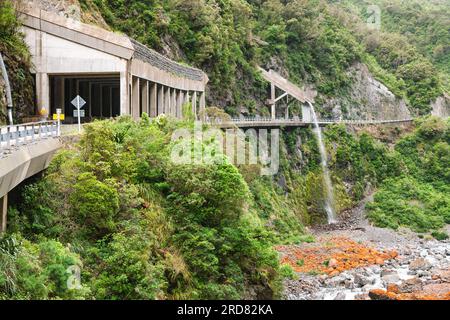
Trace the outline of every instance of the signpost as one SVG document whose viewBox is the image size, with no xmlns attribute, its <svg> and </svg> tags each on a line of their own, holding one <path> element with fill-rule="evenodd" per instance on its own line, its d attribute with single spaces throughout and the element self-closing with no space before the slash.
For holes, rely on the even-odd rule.
<svg viewBox="0 0 450 320">
<path fill-rule="evenodd" d="M 53 117 L 54 121 L 56 117 L 57 123 L 57 135 L 60 136 L 61 134 L 61 120 L 64 120 L 64 114 L 62 114 L 62 109 L 58 108 L 57 110 L 56 108 L 56 114 L 53 115 Z"/>
<path fill-rule="evenodd" d="M 86 103 L 86 101 L 78 95 L 70 102 L 75 106 L 77 112 L 78 122 L 78 129 L 80 134 L 81 132 L 81 122 L 80 117 L 81 119 L 81 114 L 80 110 Z M 83 115 L 84 117 L 84 113 L 83 111 Z M 75 116 L 75 111 L 74 114 Z"/>
</svg>

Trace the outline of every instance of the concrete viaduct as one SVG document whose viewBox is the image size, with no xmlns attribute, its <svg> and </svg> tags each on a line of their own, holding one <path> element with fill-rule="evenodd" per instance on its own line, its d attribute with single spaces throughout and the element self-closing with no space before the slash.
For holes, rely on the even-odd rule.
<svg viewBox="0 0 450 320">
<path fill-rule="evenodd" d="M 84 109 L 84 120 L 88 121 L 94 118 L 107 118 L 122 115 L 131 115 L 137 119 L 144 111 L 152 117 L 164 114 L 179 118 L 182 117 L 183 104 L 191 103 L 193 113 L 197 115 L 205 108 L 205 88 L 209 78 L 203 71 L 174 62 L 129 37 L 70 19 L 33 7 L 29 7 L 20 11 L 26 42 L 30 49 L 34 66 L 32 72 L 36 77 L 37 108 L 41 115 L 54 114 L 59 107 L 65 115 L 65 123 L 72 123 L 74 119 L 74 108 L 69 101 L 79 94 L 87 103 Z"/>
</svg>

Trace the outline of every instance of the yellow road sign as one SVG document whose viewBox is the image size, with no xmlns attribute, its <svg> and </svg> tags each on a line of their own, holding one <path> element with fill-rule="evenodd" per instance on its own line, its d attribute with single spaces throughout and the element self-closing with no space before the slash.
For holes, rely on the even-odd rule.
<svg viewBox="0 0 450 320">
<path fill-rule="evenodd" d="M 53 114 L 53 120 L 57 120 L 64 121 L 65 117 L 65 115 L 63 114 L 58 114 L 60 115 L 56 114 Z M 59 120 L 58 118 L 59 115 Z"/>
</svg>

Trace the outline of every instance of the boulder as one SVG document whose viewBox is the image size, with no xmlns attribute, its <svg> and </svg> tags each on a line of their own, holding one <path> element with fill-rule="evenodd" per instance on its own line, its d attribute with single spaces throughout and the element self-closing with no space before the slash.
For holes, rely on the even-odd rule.
<svg viewBox="0 0 450 320">
<path fill-rule="evenodd" d="M 354 279 L 355 286 L 356 285 L 362 287 L 363 287 L 368 284 L 373 284 L 373 283 L 375 279 L 373 278 L 368 277 L 361 274 L 355 274 Z"/>
<path fill-rule="evenodd" d="M 378 289 L 374 289 L 376 290 L 371 290 L 369 293 L 369 297 L 373 300 L 396 300 L 393 294 L 391 294 L 388 292 L 384 290 Z"/>
<path fill-rule="evenodd" d="M 419 258 L 414 260 L 410 263 L 409 268 L 411 270 L 429 270 L 432 266 L 426 259 L 422 258 Z"/>
<path fill-rule="evenodd" d="M 335 300 L 345 300 L 346 298 L 346 294 L 343 292 L 339 292 L 334 299 Z"/>
<path fill-rule="evenodd" d="M 396 283 L 400 281 L 400 276 L 399 278 L 398 274 L 394 274 L 390 275 L 387 275 L 382 277 L 382 280 L 387 284 Z"/>
<path fill-rule="evenodd" d="M 423 282 L 418 278 L 414 278 L 403 281 L 398 287 L 399 291 L 403 293 L 411 293 L 415 292 L 422 291 L 423 287 Z"/>
</svg>

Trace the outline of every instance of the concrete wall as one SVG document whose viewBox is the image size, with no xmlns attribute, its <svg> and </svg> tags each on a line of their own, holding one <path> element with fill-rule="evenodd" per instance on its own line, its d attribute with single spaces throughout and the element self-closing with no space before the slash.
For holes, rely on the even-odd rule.
<svg viewBox="0 0 450 320">
<path fill-rule="evenodd" d="M 91 75 L 114 74 L 121 75 L 121 112 L 124 113 L 129 109 L 128 90 L 128 60 L 123 58 L 94 49 L 47 33 L 24 26 L 25 40 L 30 49 L 32 56 L 32 60 L 34 67 L 32 71 L 36 73 L 36 89 L 38 109 L 40 110 L 44 108 L 48 113 L 50 106 L 50 92 L 49 75 Z"/>
<path fill-rule="evenodd" d="M 56 151 L 62 146 L 58 138 L 50 138 L 45 140 L 41 140 L 33 144 L 31 144 L 20 147 L 4 158 L 0 158 L 0 199 L 24 180 L 34 175 L 47 168 Z"/>
</svg>

